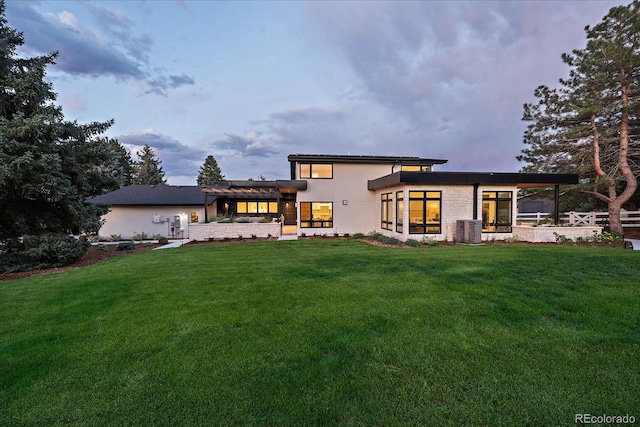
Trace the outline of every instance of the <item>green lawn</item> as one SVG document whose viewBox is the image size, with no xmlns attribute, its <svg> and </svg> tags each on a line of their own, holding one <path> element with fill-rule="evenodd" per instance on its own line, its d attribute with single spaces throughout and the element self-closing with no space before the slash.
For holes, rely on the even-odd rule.
<svg viewBox="0 0 640 427">
<path fill-rule="evenodd" d="M 347 240 L 324 239 L 281 242 L 256 242 L 197 246 L 129 255 L 82 269 L 0 283 L 0 425 L 319 425 L 574 425 L 574 413 L 640 416 L 640 253 L 633 251 L 581 247 L 502 245 L 413 248 L 382 248 Z"/>
</svg>

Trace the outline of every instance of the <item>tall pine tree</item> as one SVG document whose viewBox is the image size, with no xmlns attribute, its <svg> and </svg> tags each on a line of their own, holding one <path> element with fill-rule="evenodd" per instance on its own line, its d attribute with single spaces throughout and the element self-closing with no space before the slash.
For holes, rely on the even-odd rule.
<svg viewBox="0 0 640 427">
<path fill-rule="evenodd" d="M 586 26 L 587 47 L 562 56 L 562 60 L 571 68 L 569 78 L 560 82 L 560 87 L 554 90 L 542 85 L 534 91 L 539 102 L 532 104 L 525 104 L 523 120 L 531 122 L 524 135 L 524 142 L 527 146 L 517 158 L 528 163 L 524 171 L 579 173 L 582 184 L 580 190 L 606 203 L 608 207 L 611 230 L 622 234 L 623 230 L 620 218 L 620 212 L 623 204 L 629 201 L 636 191 L 640 166 L 637 162 L 640 154 L 640 1 L 635 0 L 631 4 L 612 8 L 599 24 L 593 27 Z"/>
<path fill-rule="evenodd" d="M 24 43 L 23 34 L 7 26 L 4 1 L 0 1 L 0 93 L 0 254 L 3 250 L 19 251 L 23 249 L 23 237 L 56 233 L 69 234 L 97 231 L 101 225 L 100 219 L 105 207 L 85 204 L 87 198 L 99 195 L 111 189 L 117 181 L 117 172 L 113 168 L 113 157 L 104 137 L 100 137 L 113 122 L 81 124 L 64 120 L 61 108 L 54 103 L 56 97 L 52 85 L 44 80 L 47 66 L 54 64 L 57 53 L 30 58 L 17 57 L 15 50 Z"/>
<path fill-rule="evenodd" d="M 118 180 L 117 187 L 115 189 L 133 184 L 134 177 L 136 172 L 136 165 L 131 156 L 130 152 L 121 145 L 117 139 L 109 139 L 108 142 L 109 147 L 114 156 L 114 163 L 118 173 Z"/>
<path fill-rule="evenodd" d="M 197 183 L 199 186 L 206 185 L 215 185 L 219 183 L 225 179 L 224 175 L 222 175 L 221 169 L 213 156 L 209 155 L 205 160 L 204 164 L 201 167 L 197 179 Z"/>
<path fill-rule="evenodd" d="M 137 154 L 139 160 L 136 165 L 136 173 L 133 182 L 134 184 L 155 185 L 166 184 L 165 173 L 161 165 L 161 161 L 155 155 L 154 151 L 149 145 L 145 145 Z"/>
</svg>

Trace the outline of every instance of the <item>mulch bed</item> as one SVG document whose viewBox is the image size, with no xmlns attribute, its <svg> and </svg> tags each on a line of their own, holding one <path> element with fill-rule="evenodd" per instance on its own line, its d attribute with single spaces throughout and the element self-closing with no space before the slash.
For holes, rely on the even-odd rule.
<svg viewBox="0 0 640 427">
<path fill-rule="evenodd" d="M 88 250 L 82 258 L 74 263 L 64 267 L 52 268 L 31 271 L 8 273 L 0 273 L 0 281 L 19 279 L 35 275 L 48 274 L 79 268 L 100 262 L 108 259 L 133 253 L 144 252 L 163 245 L 155 244 L 146 245 L 144 244 L 136 244 L 132 250 L 124 250 L 118 251 L 115 245 L 105 245 L 107 250 L 99 249 L 96 245 L 91 245 Z"/>
</svg>

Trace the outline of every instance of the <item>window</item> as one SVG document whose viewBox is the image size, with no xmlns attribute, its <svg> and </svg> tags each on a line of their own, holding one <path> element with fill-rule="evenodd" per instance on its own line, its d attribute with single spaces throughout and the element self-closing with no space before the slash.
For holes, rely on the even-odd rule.
<svg viewBox="0 0 640 427">
<path fill-rule="evenodd" d="M 507 192 L 483 191 L 482 213 L 483 227 L 483 232 L 503 232 L 507 233 L 512 231 L 512 192 Z"/>
<path fill-rule="evenodd" d="M 333 164 L 325 164 L 315 163 L 311 164 L 307 163 L 300 163 L 300 179 L 333 179 Z"/>
<path fill-rule="evenodd" d="M 278 213 L 278 202 L 255 202 L 239 201 L 236 205 L 236 213 L 241 214 L 257 214 Z"/>
<path fill-rule="evenodd" d="M 441 191 L 409 191 L 409 234 L 437 234 L 441 232 L 441 219 L 440 215 L 441 207 Z"/>
<path fill-rule="evenodd" d="M 190 223 L 198 223 L 199 221 L 199 216 L 198 212 L 190 212 Z"/>
<path fill-rule="evenodd" d="M 386 193 L 381 195 L 381 228 L 387 230 L 392 230 L 392 193 Z"/>
<path fill-rule="evenodd" d="M 403 229 L 404 207 L 404 192 L 399 190 L 396 194 L 396 232 L 403 233 Z"/>
<path fill-rule="evenodd" d="M 428 172 L 432 171 L 432 166 L 430 165 L 402 165 L 401 167 L 401 171 L 412 172 Z"/>
<path fill-rule="evenodd" d="M 300 228 L 329 228 L 333 227 L 333 202 L 300 202 Z"/>
</svg>

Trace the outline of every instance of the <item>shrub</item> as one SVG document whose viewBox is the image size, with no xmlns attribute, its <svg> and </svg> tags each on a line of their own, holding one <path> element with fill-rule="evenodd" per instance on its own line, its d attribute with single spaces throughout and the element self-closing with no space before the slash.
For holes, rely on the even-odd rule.
<svg viewBox="0 0 640 427">
<path fill-rule="evenodd" d="M 380 233 L 374 231 L 369 234 L 369 238 L 372 240 L 380 242 L 384 244 L 395 245 L 397 245 L 401 243 L 399 239 L 392 237 L 385 236 Z"/>
<path fill-rule="evenodd" d="M 96 248 L 99 250 L 104 251 L 108 251 L 108 246 L 102 243 L 98 244 L 97 243 Z"/>
<path fill-rule="evenodd" d="M 117 245 L 116 250 L 120 251 L 125 250 L 133 250 L 135 247 L 135 243 L 133 242 L 122 242 Z"/>
<path fill-rule="evenodd" d="M 417 247 L 421 246 L 421 242 L 418 241 L 414 239 L 407 239 L 405 243 L 406 243 L 407 246 L 416 247 Z"/>
<path fill-rule="evenodd" d="M 155 234 L 151 236 L 151 240 L 157 240 L 166 239 L 166 237 L 164 235 L 160 234 Z"/>
<path fill-rule="evenodd" d="M 424 236 L 422 239 L 422 243 L 426 245 L 434 247 L 439 245 L 439 242 L 435 239 L 430 237 Z"/>
<path fill-rule="evenodd" d="M 62 234 L 47 233 L 42 235 L 32 236 L 25 236 L 21 247 L 16 251 L 4 253 L 0 258 L 0 271 L 5 272 L 26 271 L 44 268 L 59 267 L 71 264 L 81 258 L 86 252 L 90 243 L 80 241 L 70 236 Z"/>
<path fill-rule="evenodd" d="M 365 237 L 366 236 L 362 233 L 355 233 L 353 236 L 354 239 L 361 239 Z"/>
<path fill-rule="evenodd" d="M 140 232 L 142 233 L 134 233 L 133 237 L 132 235 L 132 240 L 137 241 L 146 240 L 148 239 L 148 235 L 144 232 Z"/>
<path fill-rule="evenodd" d="M 272 219 L 268 217 L 262 217 L 259 222 L 262 223 L 271 223 L 272 221 Z"/>
<path fill-rule="evenodd" d="M 163 236 L 159 238 L 158 241 L 159 244 L 168 244 L 169 242 L 169 240 L 165 237 Z"/>
<path fill-rule="evenodd" d="M 112 241 L 121 241 L 122 239 L 121 235 L 119 234 L 112 234 L 109 239 Z"/>
<path fill-rule="evenodd" d="M 251 238 L 253 239 L 257 239 L 257 235 L 253 234 L 251 234 Z"/>
</svg>

